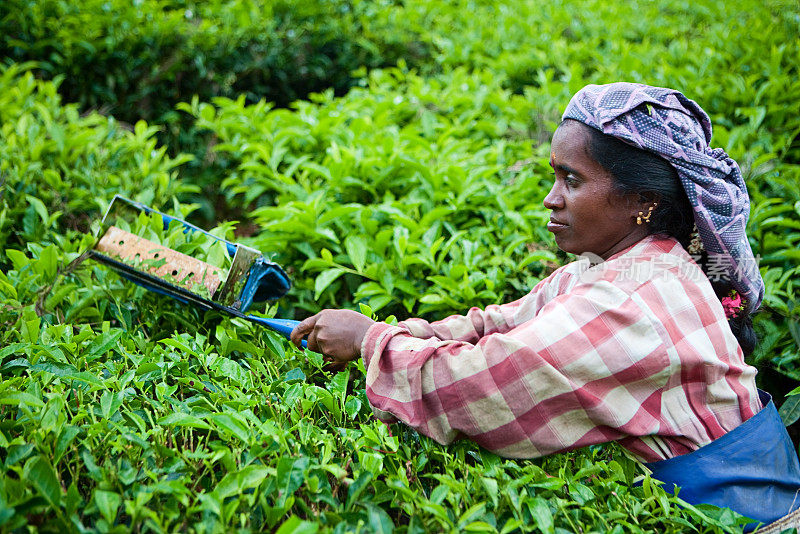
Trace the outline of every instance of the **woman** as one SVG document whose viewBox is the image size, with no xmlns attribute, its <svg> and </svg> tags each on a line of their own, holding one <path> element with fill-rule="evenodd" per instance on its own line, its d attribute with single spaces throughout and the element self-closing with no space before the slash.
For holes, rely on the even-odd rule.
<svg viewBox="0 0 800 534">
<path fill-rule="evenodd" d="M 529 458 L 615 440 L 646 463 L 657 479 L 680 485 L 683 500 L 728 506 L 757 521 L 771 522 L 800 506 L 800 469 L 796 453 L 769 397 L 755 389 L 755 369 L 743 361 L 756 344 L 749 317 L 762 301 L 764 286 L 744 231 L 750 203 L 738 165 L 721 150 L 708 148 L 712 127 L 703 109 L 677 91 L 628 83 L 587 86 L 572 98 L 550 145 L 555 181 L 543 205 L 552 212 L 548 226 L 561 250 L 586 256 L 557 270 L 520 300 L 433 322 L 413 318 L 392 327 L 347 310 L 326 310 L 300 323 L 291 336 L 296 345 L 307 334 L 309 346 L 339 366 L 360 356 L 365 362 L 367 396 L 377 417 L 388 422 L 399 420 L 444 444 L 464 436 L 505 457 Z"/>
</svg>

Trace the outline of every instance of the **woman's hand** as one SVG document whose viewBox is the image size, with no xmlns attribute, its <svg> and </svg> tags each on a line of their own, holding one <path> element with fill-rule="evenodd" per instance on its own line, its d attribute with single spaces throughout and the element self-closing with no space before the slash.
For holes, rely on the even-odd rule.
<svg viewBox="0 0 800 534">
<path fill-rule="evenodd" d="M 307 335 L 308 349 L 324 354 L 326 361 L 331 362 L 327 369 L 338 371 L 343 369 L 348 362 L 360 357 L 363 338 L 369 328 L 375 321 L 355 311 L 345 310 L 326 309 L 300 322 L 291 333 L 291 340 L 297 347 L 301 349 L 301 341 Z"/>
</svg>

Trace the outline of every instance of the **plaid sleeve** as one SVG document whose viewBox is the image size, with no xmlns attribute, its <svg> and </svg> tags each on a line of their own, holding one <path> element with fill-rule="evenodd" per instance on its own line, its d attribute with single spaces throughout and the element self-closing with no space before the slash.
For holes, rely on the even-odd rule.
<svg viewBox="0 0 800 534">
<path fill-rule="evenodd" d="M 409 335 L 422 339 L 435 338 L 442 340 L 454 340 L 475 343 L 484 336 L 496 333 L 505 333 L 515 326 L 515 312 L 521 306 L 522 299 L 503 305 L 491 305 L 482 310 L 476 307 L 471 308 L 466 315 L 454 315 L 433 323 L 417 318 L 409 319 L 398 324 L 401 329 L 405 329 Z"/>
<path fill-rule="evenodd" d="M 506 333 L 519 324 L 534 316 L 543 305 L 554 296 L 554 292 L 560 289 L 568 277 L 561 268 L 549 277 L 541 281 L 524 298 L 502 305 L 491 305 L 482 310 L 476 307 L 471 308 L 466 315 L 454 315 L 433 323 L 419 318 L 411 318 L 399 323 L 398 326 L 411 336 L 424 339 L 435 338 L 441 340 L 456 340 L 474 344 L 484 337 L 496 333 Z"/>
<path fill-rule="evenodd" d="M 397 328 L 379 322 L 368 330 L 361 347 L 367 373 L 367 396 L 376 415 L 386 422 L 398 419 L 444 444 L 463 435 L 506 457 L 534 457 L 591 444 L 615 440 L 644 461 L 655 461 L 691 452 L 732 430 L 761 410 L 755 382 L 756 369 L 746 363 L 708 278 L 675 239 L 658 235 L 646 238 L 627 251 L 596 265 L 571 262 L 543 281 L 510 312 L 499 313 L 504 322 L 480 318 L 461 336 L 449 326 L 436 333 L 437 322 L 429 325 L 435 335 L 421 335 L 402 323 Z"/>
<path fill-rule="evenodd" d="M 366 393 L 376 415 L 386 422 L 398 419 L 443 444 L 465 435 L 484 447 L 507 457 L 536 457 L 628 436 L 640 436 L 655 433 L 659 426 L 660 393 L 671 373 L 663 342 L 647 315 L 628 294 L 608 282 L 577 286 L 549 300 L 518 324 L 507 321 L 501 310 L 493 317 L 503 317 L 505 329 L 492 319 L 492 326 L 482 332 L 490 334 L 479 336 L 477 327 L 462 339 L 418 338 L 407 328 L 378 323 L 370 328 L 361 347 L 366 370 Z"/>
</svg>

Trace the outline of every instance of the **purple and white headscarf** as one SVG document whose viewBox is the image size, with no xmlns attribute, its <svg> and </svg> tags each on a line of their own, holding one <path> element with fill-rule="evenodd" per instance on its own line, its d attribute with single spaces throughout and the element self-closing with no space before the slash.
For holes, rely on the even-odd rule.
<svg viewBox="0 0 800 534">
<path fill-rule="evenodd" d="M 574 119 L 635 146 L 661 156 L 675 167 L 693 208 L 695 222 L 704 247 L 717 270 L 725 272 L 732 285 L 745 300 L 746 311 L 752 312 L 758 308 L 764 296 L 764 284 L 759 272 L 757 263 L 745 233 L 750 207 L 748 193 L 738 165 L 720 148 L 709 148 L 712 131 L 709 117 L 699 105 L 676 90 L 633 83 L 621 82 L 603 85 L 587 85 L 572 97 L 561 119 Z"/>
</svg>

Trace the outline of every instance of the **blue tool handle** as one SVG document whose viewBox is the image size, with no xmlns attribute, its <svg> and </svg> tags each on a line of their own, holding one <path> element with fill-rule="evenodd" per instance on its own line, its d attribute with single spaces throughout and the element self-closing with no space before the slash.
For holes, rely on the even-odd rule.
<svg viewBox="0 0 800 534">
<path fill-rule="evenodd" d="M 252 315 L 245 315 L 250 320 L 259 323 L 283 335 L 287 338 L 289 338 L 291 333 L 295 327 L 300 321 L 286 319 L 266 318 L 259 317 Z M 307 347 L 307 342 L 304 338 L 302 341 L 302 347 Z"/>
</svg>

